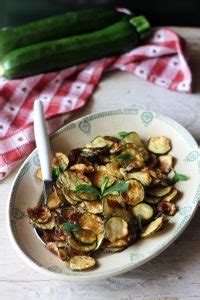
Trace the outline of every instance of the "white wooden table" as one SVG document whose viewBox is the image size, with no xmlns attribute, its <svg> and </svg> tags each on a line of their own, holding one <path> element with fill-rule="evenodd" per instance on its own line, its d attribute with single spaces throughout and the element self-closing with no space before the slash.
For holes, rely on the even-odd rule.
<svg viewBox="0 0 200 300">
<path fill-rule="evenodd" d="M 66 299 L 73 300 L 97 300 L 118 299 L 122 300 L 141 299 L 200 299 L 200 209 L 196 214 L 190 225 L 178 240 L 157 258 L 135 270 L 120 276 L 103 281 L 83 283 L 70 283 L 51 279 L 34 271 L 21 260 L 12 248 L 7 236 L 5 221 L 5 208 L 9 191 L 16 173 L 16 171 L 0 184 L 0 300 L 16 299 L 19 300 L 43 299 L 48 300 L 55 299 L 62 300 Z M 171 92 L 145 82 L 129 74 L 118 72 L 106 74 L 97 89 L 94 95 L 85 108 L 74 114 L 72 119 L 93 112 L 105 110 L 123 106 L 125 107 L 132 106 L 159 111 L 175 119 L 186 127 L 200 143 L 200 29 L 184 28 L 173 28 L 179 33 L 186 38 L 190 46 L 190 64 L 192 68 L 194 76 L 194 88 L 195 94 L 191 95 L 187 95 L 180 93 Z"/>
</svg>

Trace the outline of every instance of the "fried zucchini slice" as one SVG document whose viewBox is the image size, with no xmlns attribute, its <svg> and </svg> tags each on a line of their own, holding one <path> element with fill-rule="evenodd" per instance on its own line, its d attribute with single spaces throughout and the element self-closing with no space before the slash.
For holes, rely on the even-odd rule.
<svg viewBox="0 0 200 300">
<path fill-rule="evenodd" d="M 52 230 L 55 226 L 55 218 L 56 214 L 54 212 L 53 214 L 52 212 L 51 217 L 48 221 L 49 222 L 43 223 L 35 222 L 31 221 L 32 225 L 36 228 L 44 230 Z"/>
<path fill-rule="evenodd" d="M 84 174 L 85 173 L 90 173 L 94 172 L 94 167 L 92 165 L 88 165 L 88 166 L 84 164 L 80 163 L 82 164 L 76 164 L 71 166 L 70 169 L 72 171 L 74 171 L 79 172 Z"/>
<path fill-rule="evenodd" d="M 67 241 L 72 248 L 79 252 L 87 252 L 91 251 L 95 249 L 97 245 L 97 243 L 95 240 L 94 243 L 88 245 L 81 243 L 77 242 L 77 241 L 74 236 L 71 232 L 67 232 Z"/>
<path fill-rule="evenodd" d="M 135 179 L 141 182 L 143 186 L 147 186 L 151 184 L 152 179 L 149 173 L 150 172 L 144 171 L 138 171 L 136 172 L 128 173 L 126 177 L 126 179 Z"/>
<path fill-rule="evenodd" d="M 171 216 L 175 215 L 175 214 L 177 210 L 176 205 L 174 203 L 167 201 L 162 200 L 158 205 L 157 208 L 158 211 L 161 212 L 166 215 Z"/>
<path fill-rule="evenodd" d="M 156 204 L 160 202 L 161 200 L 161 198 L 155 197 L 148 195 L 146 196 L 145 197 L 144 201 L 150 204 Z"/>
<path fill-rule="evenodd" d="M 149 139 L 148 144 L 148 150 L 155 154 L 164 154 L 168 153 L 171 149 L 171 141 L 167 138 L 163 136 L 159 136 L 161 137 L 153 137 Z"/>
<path fill-rule="evenodd" d="M 86 213 L 82 215 L 79 220 L 79 224 L 81 227 L 81 228 L 90 230 L 97 234 L 97 243 L 96 248 L 97 250 L 100 246 L 104 238 L 104 234 L 103 221 L 101 217 L 94 214 L 88 213 Z"/>
<path fill-rule="evenodd" d="M 71 270 L 75 271 L 79 271 L 91 268 L 94 266 L 95 266 L 96 262 L 95 259 L 89 256 L 83 255 L 77 255 L 72 257 L 71 257 L 67 263 Z"/>
<path fill-rule="evenodd" d="M 153 208 L 149 205 L 145 203 L 140 203 L 138 204 L 132 208 L 133 215 L 137 217 L 138 216 L 140 217 L 142 221 L 147 221 L 151 220 L 154 214 L 154 212 Z"/>
<path fill-rule="evenodd" d="M 100 201 L 93 201 L 91 202 L 86 201 L 82 202 L 79 206 L 80 209 L 89 213 L 95 214 L 99 214 L 103 212 L 102 202 Z"/>
<path fill-rule="evenodd" d="M 153 221 L 146 227 L 144 229 L 141 234 L 141 238 L 145 238 L 150 236 L 155 232 L 159 230 L 162 226 L 163 224 L 164 218 L 165 217 L 161 216 L 159 217 Z"/>
<path fill-rule="evenodd" d="M 58 152 L 54 154 L 52 161 L 52 167 L 55 169 L 59 167 L 63 168 L 61 169 L 66 169 L 69 163 L 69 161 L 68 157 L 64 154 L 60 152 Z"/>
<path fill-rule="evenodd" d="M 105 167 L 106 167 L 106 170 L 109 177 L 110 179 L 110 176 L 115 177 L 121 179 L 123 177 L 120 171 L 121 166 L 118 162 L 114 161 L 115 162 L 107 163 Z"/>
<path fill-rule="evenodd" d="M 173 164 L 173 157 L 170 155 L 162 155 L 158 157 L 158 168 L 163 172 L 167 174 L 172 170 Z"/>
<path fill-rule="evenodd" d="M 57 194 L 56 189 L 54 189 L 52 193 L 49 194 L 47 201 L 47 206 L 50 210 L 54 210 L 58 208 L 59 208 L 59 207 L 61 204 L 62 203 L 60 199 Z"/>
<path fill-rule="evenodd" d="M 50 242 L 46 244 L 46 248 L 50 251 L 55 255 L 59 257 L 60 259 L 64 261 L 67 260 L 67 252 L 63 249 L 57 248 L 59 247 L 55 244 L 57 243 L 51 242 Z"/>
<path fill-rule="evenodd" d="M 112 242 L 116 241 L 123 238 L 128 235 L 128 223 L 120 217 L 112 217 L 106 221 L 105 226 L 105 234 L 107 239 Z"/>
<path fill-rule="evenodd" d="M 178 190 L 176 188 L 172 188 L 171 192 L 162 199 L 165 201 L 169 201 L 167 202 L 175 201 L 177 199 L 178 195 Z"/>
<path fill-rule="evenodd" d="M 84 230 L 78 231 L 73 233 L 74 236 L 77 241 L 78 242 L 83 244 L 90 245 L 97 241 L 97 236 L 93 231 L 86 229 L 82 229 Z"/>
<path fill-rule="evenodd" d="M 128 185 L 129 184 L 128 190 L 126 192 L 122 193 L 123 198 L 124 198 L 126 203 L 133 206 L 143 201 L 144 197 L 145 194 L 143 185 L 137 180 L 135 179 L 132 179 L 127 181 Z"/>
<path fill-rule="evenodd" d="M 93 186 L 100 188 L 101 188 L 104 178 L 107 176 L 109 177 L 109 181 L 108 182 L 107 187 L 111 186 L 115 181 L 116 180 L 115 177 L 109 174 L 106 167 L 104 166 L 98 166 L 100 167 L 96 169 L 92 175 L 91 179 Z"/>
<path fill-rule="evenodd" d="M 113 144 L 113 142 L 109 140 L 107 140 L 100 136 L 97 136 L 96 138 L 89 143 L 85 145 L 85 148 L 100 148 L 111 147 Z"/>
<path fill-rule="evenodd" d="M 124 250 L 125 250 L 126 247 L 106 247 L 102 249 L 104 250 L 103 251 L 106 253 L 115 253 L 120 252 Z"/>
<path fill-rule="evenodd" d="M 73 223 L 78 223 L 78 221 L 80 217 L 82 214 L 82 213 L 74 208 L 70 207 L 68 208 L 61 209 L 61 215 L 64 219 Z"/>
<path fill-rule="evenodd" d="M 147 191 L 149 195 L 160 198 L 167 195 L 171 192 L 172 188 L 172 186 L 163 187 L 157 186 L 155 187 L 154 187 L 150 189 Z"/>
<path fill-rule="evenodd" d="M 49 208 L 46 207 L 41 205 L 38 205 L 33 208 L 28 208 L 27 211 L 29 219 L 34 222 L 41 223 L 47 223 L 50 219 L 52 215 L 52 214 L 49 209 Z"/>
<path fill-rule="evenodd" d="M 107 218 L 115 216 L 118 216 L 122 218 L 127 222 L 130 223 L 132 220 L 133 219 L 130 211 L 121 206 L 121 205 L 117 199 L 122 196 L 112 195 L 108 195 L 102 199 L 103 207 L 103 215 Z"/>
<path fill-rule="evenodd" d="M 144 145 L 139 135 L 135 132 L 129 132 L 127 136 L 123 138 L 122 142 L 125 144 L 128 143 L 132 143 L 136 145 L 136 147 L 141 148 L 139 147 L 144 147 Z"/>
<path fill-rule="evenodd" d="M 63 187 L 64 187 L 68 190 L 72 191 L 76 191 L 76 186 L 82 184 L 86 184 L 91 185 L 91 181 L 85 176 L 81 174 L 77 174 L 76 172 L 68 170 L 64 171 L 59 178 L 59 181 Z"/>
</svg>

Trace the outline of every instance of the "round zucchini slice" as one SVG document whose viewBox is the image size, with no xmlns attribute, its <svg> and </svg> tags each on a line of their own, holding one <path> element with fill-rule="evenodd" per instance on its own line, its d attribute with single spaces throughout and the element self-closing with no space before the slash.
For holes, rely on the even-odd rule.
<svg viewBox="0 0 200 300">
<path fill-rule="evenodd" d="M 114 177 L 109 174 L 108 174 L 107 170 L 105 166 L 100 166 L 97 170 L 96 169 L 92 175 L 91 180 L 93 185 L 98 188 L 101 188 L 104 178 L 107 176 L 109 177 L 109 181 L 108 182 L 107 187 L 111 186 L 115 181 L 116 180 L 115 177 Z"/>
<path fill-rule="evenodd" d="M 89 245 L 77 242 L 77 241 L 72 233 L 68 232 L 67 233 L 67 241 L 72 248 L 79 252 L 88 252 L 94 250 L 95 250 L 96 246 L 97 246 L 97 242 L 95 241 L 91 244 L 89 244 Z"/>
<path fill-rule="evenodd" d="M 172 188 L 172 186 L 163 187 L 157 186 L 155 187 L 154 187 L 148 190 L 148 194 L 152 196 L 160 198 L 167 195 L 171 192 Z"/>
<path fill-rule="evenodd" d="M 100 148 L 111 147 L 113 144 L 113 142 L 109 140 L 107 140 L 103 137 L 99 136 L 97 136 L 94 140 L 89 143 L 85 145 L 85 148 Z"/>
<path fill-rule="evenodd" d="M 175 215 L 175 214 L 177 210 L 176 205 L 174 203 L 167 201 L 162 200 L 158 205 L 157 208 L 158 211 L 161 212 L 166 215 L 171 216 Z"/>
<path fill-rule="evenodd" d="M 144 197 L 145 194 L 143 185 L 137 180 L 136 179 L 132 179 L 127 181 L 129 185 L 128 190 L 126 192 L 122 193 L 123 198 L 124 198 L 126 203 L 133 206 L 143 201 Z"/>
<path fill-rule="evenodd" d="M 89 213 L 95 214 L 99 214 L 103 212 L 102 202 L 100 201 L 96 201 L 88 202 L 90 201 L 85 201 L 83 202 L 85 206 L 85 210 Z"/>
<path fill-rule="evenodd" d="M 159 162 L 158 166 L 161 171 L 167 174 L 172 170 L 173 164 L 173 157 L 170 155 L 162 155 L 158 157 L 158 164 Z"/>
<path fill-rule="evenodd" d="M 168 153 L 171 149 L 171 141 L 167 138 L 163 136 L 159 136 L 161 137 L 153 137 L 149 139 L 148 144 L 148 150 L 155 154 L 164 154 Z"/>
<path fill-rule="evenodd" d="M 61 204 L 62 203 L 57 194 L 56 189 L 54 189 L 54 191 L 48 195 L 47 203 L 47 207 L 51 210 L 54 210 L 58 208 Z"/>
<path fill-rule="evenodd" d="M 46 230 L 50 230 L 54 229 L 55 225 L 55 213 L 53 213 L 52 212 L 51 217 L 48 221 L 47 223 L 40 223 L 31 221 L 31 222 L 33 225 L 35 227 L 39 229 Z"/>
<path fill-rule="evenodd" d="M 104 231 L 102 218 L 94 214 L 88 213 L 86 213 L 82 215 L 79 220 L 79 224 L 83 229 L 87 229 L 93 231 L 97 236 L 97 243 L 96 248 L 97 250 L 100 246 L 104 238 Z"/>
<path fill-rule="evenodd" d="M 90 230 L 84 229 L 85 230 L 77 231 L 73 232 L 73 234 L 75 238 L 78 242 L 83 244 L 90 245 L 97 241 L 97 237 L 95 233 L 94 232 Z"/>
<path fill-rule="evenodd" d="M 138 148 L 143 147 L 144 147 L 144 145 L 139 135 L 135 132 L 131 132 L 129 133 L 124 137 L 122 141 L 125 145 L 127 143 L 131 143 L 135 144 Z"/>
<path fill-rule="evenodd" d="M 69 259 L 69 261 L 67 263 L 71 270 L 75 271 L 79 271 L 83 270 L 88 269 L 94 266 L 96 263 L 95 259 L 89 256 L 83 255 L 76 255 Z"/>
<path fill-rule="evenodd" d="M 64 154 L 60 152 L 58 152 L 54 154 L 52 161 L 52 167 L 55 169 L 61 167 L 62 169 L 66 169 L 69 163 L 69 161 L 68 157 Z"/>
<path fill-rule="evenodd" d="M 132 208 L 132 211 L 135 216 L 139 216 L 143 221 L 148 221 L 153 217 L 154 213 L 154 212 L 153 208 L 149 205 L 145 203 L 140 203 L 138 204 Z"/>
<path fill-rule="evenodd" d="M 64 172 L 63 172 L 59 178 L 59 182 L 62 186 L 64 188 L 71 191 L 76 191 L 76 186 L 82 184 L 86 184 L 91 185 L 91 181 L 85 176 L 81 174 L 77 174 L 76 172 L 67 170 Z"/>
<path fill-rule="evenodd" d="M 105 224 L 105 234 L 107 239 L 112 242 L 116 241 L 123 238 L 128 235 L 128 223 L 120 217 L 111 217 Z"/>
<path fill-rule="evenodd" d="M 150 172 L 144 171 L 138 171 L 136 172 L 128 173 L 126 177 L 126 179 L 135 179 L 141 182 L 143 186 L 147 186 L 151 184 L 152 179 L 149 173 Z"/>
<path fill-rule="evenodd" d="M 103 207 L 103 213 L 105 217 L 110 218 L 108 217 L 118 216 L 122 218 L 128 223 L 130 223 L 132 220 L 132 216 L 131 212 L 126 209 L 122 207 L 118 200 L 117 199 L 121 196 L 113 195 L 108 195 L 102 199 Z"/>
<path fill-rule="evenodd" d="M 156 204 L 160 202 L 162 200 L 160 198 L 147 195 L 147 197 L 146 195 L 144 201 L 150 204 Z"/>
<path fill-rule="evenodd" d="M 163 198 L 163 200 L 168 202 L 175 201 L 177 199 L 178 195 L 178 190 L 175 188 L 173 188 L 170 193 Z"/>
<path fill-rule="evenodd" d="M 162 215 L 161 217 L 159 217 L 155 220 L 150 223 L 147 227 L 145 227 L 141 234 L 141 238 L 145 238 L 150 236 L 155 232 L 159 230 L 163 224 L 164 218 Z"/>
</svg>

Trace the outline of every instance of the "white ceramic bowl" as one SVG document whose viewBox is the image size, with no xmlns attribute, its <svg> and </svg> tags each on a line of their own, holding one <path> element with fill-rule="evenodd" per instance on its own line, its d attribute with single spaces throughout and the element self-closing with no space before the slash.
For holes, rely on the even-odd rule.
<svg viewBox="0 0 200 300">
<path fill-rule="evenodd" d="M 176 185 L 182 193 L 182 197 L 178 203 L 179 210 L 171 220 L 172 224 L 162 231 L 149 238 L 141 240 L 120 253 L 112 254 L 101 254 L 98 259 L 99 265 L 96 269 L 90 271 L 80 272 L 72 272 L 67 268 L 65 263 L 48 251 L 38 238 L 25 215 L 27 207 L 31 207 L 35 206 L 42 191 L 42 183 L 36 178 L 35 173 L 39 166 L 37 150 L 33 151 L 26 160 L 20 169 L 15 179 L 10 196 L 7 214 L 7 220 L 9 235 L 14 247 L 23 259 L 36 270 L 43 272 L 49 276 L 52 275 L 57 278 L 75 281 L 86 281 L 102 279 L 123 273 L 139 266 L 148 261 L 160 253 L 174 241 L 188 225 L 197 207 L 200 196 L 200 163 L 198 145 L 188 131 L 176 122 L 168 117 L 153 112 L 130 108 L 98 113 L 81 118 L 65 126 L 52 135 L 51 139 L 53 152 L 60 151 L 67 153 L 72 149 L 82 146 L 97 135 L 116 135 L 120 131 L 135 131 L 139 133 L 143 139 L 147 139 L 151 136 L 165 135 L 171 139 L 173 147 L 171 154 L 177 158 L 176 168 L 177 172 L 187 174 L 191 179 L 184 182 L 180 182 Z"/>
</svg>

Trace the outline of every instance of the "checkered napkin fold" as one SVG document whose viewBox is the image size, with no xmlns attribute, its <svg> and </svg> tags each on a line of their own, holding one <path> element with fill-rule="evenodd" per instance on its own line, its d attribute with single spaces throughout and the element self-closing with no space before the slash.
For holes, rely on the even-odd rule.
<svg viewBox="0 0 200 300">
<path fill-rule="evenodd" d="M 34 149 L 35 145 L 33 127 L 33 106 L 35 99 L 39 99 L 43 102 L 49 133 L 53 132 L 67 122 L 70 113 L 84 106 L 94 91 L 101 78 L 103 72 L 116 69 L 128 72 L 149 81 L 150 82 L 174 91 L 185 92 L 191 92 L 192 75 L 186 60 L 184 52 L 185 46 L 184 40 L 178 36 L 175 32 L 165 28 L 155 30 L 153 36 L 143 45 L 128 52 L 118 57 L 106 58 L 77 66 L 71 67 L 60 71 L 37 75 L 27 78 L 16 80 L 10 80 L 0 77 L 0 179 L 4 178 Z"/>
</svg>

